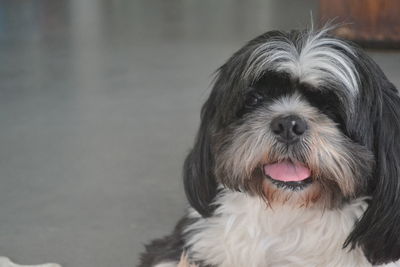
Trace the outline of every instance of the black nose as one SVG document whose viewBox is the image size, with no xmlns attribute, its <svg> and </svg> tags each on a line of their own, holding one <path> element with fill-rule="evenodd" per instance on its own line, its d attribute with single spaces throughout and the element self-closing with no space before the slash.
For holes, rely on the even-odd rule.
<svg viewBox="0 0 400 267">
<path fill-rule="evenodd" d="M 278 140 L 282 142 L 289 143 L 293 142 L 298 140 L 301 135 L 303 135 L 307 128 L 307 125 L 305 121 L 299 117 L 295 115 L 290 115 L 285 117 L 278 117 L 272 120 L 271 124 L 271 128 L 272 132 L 278 136 Z"/>
</svg>

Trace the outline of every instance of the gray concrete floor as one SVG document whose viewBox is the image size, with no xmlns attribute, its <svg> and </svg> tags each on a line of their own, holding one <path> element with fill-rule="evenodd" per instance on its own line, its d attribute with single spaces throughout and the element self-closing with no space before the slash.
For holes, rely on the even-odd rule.
<svg viewBox="0 0 400 267">
<path fill-rule="evenodd" d="M 181 184 L 181 168 L 184 157 L 192 143 L 198 122 L 200 106 L 207 96 L 212 73 L 233 52 L 249 39 L 267 30 L 301 28 L 310 21 L 310 9 L 316 17 L 316 1 L 210 0 L 166 1 L 162 0 L 138 1 L 125 0 L 17 1 L 9 0 L 0 4 L 0 202 L 0 253 L 22 263 L 37 263 L 47 261 L 57 261 L 68 267 L 122 267 L 135 266 L 144 243 L 169 232 L 186 205 Z M 373 55 L 394 82 L 399 85 L 400 55 L 393 52 L 374 52 Z"/>
</svg>

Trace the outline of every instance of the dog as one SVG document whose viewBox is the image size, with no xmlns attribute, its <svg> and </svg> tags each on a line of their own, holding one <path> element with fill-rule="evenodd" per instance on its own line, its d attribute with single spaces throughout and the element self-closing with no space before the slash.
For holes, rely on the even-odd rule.
<svg viewBox="0 0 400 267">
<path fill-rule="evenodd" d="M 253 39 L 235 53 L 217 71 L 212 90 L 201 111 L 201 122 L 194 146 L 184 162 L 184 187 L 190 207 L 169 236 L 151 242 L 141 256 L 140 267 L 210 266 L 216 267 L 315 266 L 397 266 L 400 252 L 400 100 L 397 90 L 374 61 L 355 44 L 331 35 L 332 26 L 316 30 L 292 31 L 269 31 Z"/>
</svg>

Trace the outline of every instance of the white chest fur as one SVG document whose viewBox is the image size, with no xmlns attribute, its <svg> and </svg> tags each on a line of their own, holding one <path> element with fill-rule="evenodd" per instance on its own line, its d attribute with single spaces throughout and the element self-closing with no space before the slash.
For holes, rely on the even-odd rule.
<svg viewBox="0 0 400 267">
<path fill-rule="evenodd" d="M 371 266 L 359 248 L 350 251 L 342 248 L 344 242 L 353 227 L 355 220 L 361 216 L 367 205 L 363 199 L 358 199 L 340 209 L 323 211 L 318 209 L 287 207 L 289 206 L 268 207 L 261 199 L 237 192 L 225 191 L 217 200 L 219 207 L 212 218 L 200 218 L 198 222 L 185 229 L 188 233 L 186 243 L 191 246 L 188 253 L 193 260 L 202 260 L 207 264 L 223 267 L 251 267 L 286 266 Z M 195 217 L 201 217 L 192 209 L 190 216 Z"/>
</svg>

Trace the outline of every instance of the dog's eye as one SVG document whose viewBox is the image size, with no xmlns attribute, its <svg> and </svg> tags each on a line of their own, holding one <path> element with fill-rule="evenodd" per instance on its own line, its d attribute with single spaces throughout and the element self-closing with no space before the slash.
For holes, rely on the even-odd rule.
<svg viewBox="0 0 400 267">
<path fill-rule="evenodd" d="M 263 96 L 258 93 L 254 92 L 250 94 L 249 94 L 246 99 L 245 102 L 245 106 L 248 108 L 254 107 L 259 105 L 263 100 Z"/>
</svg>

